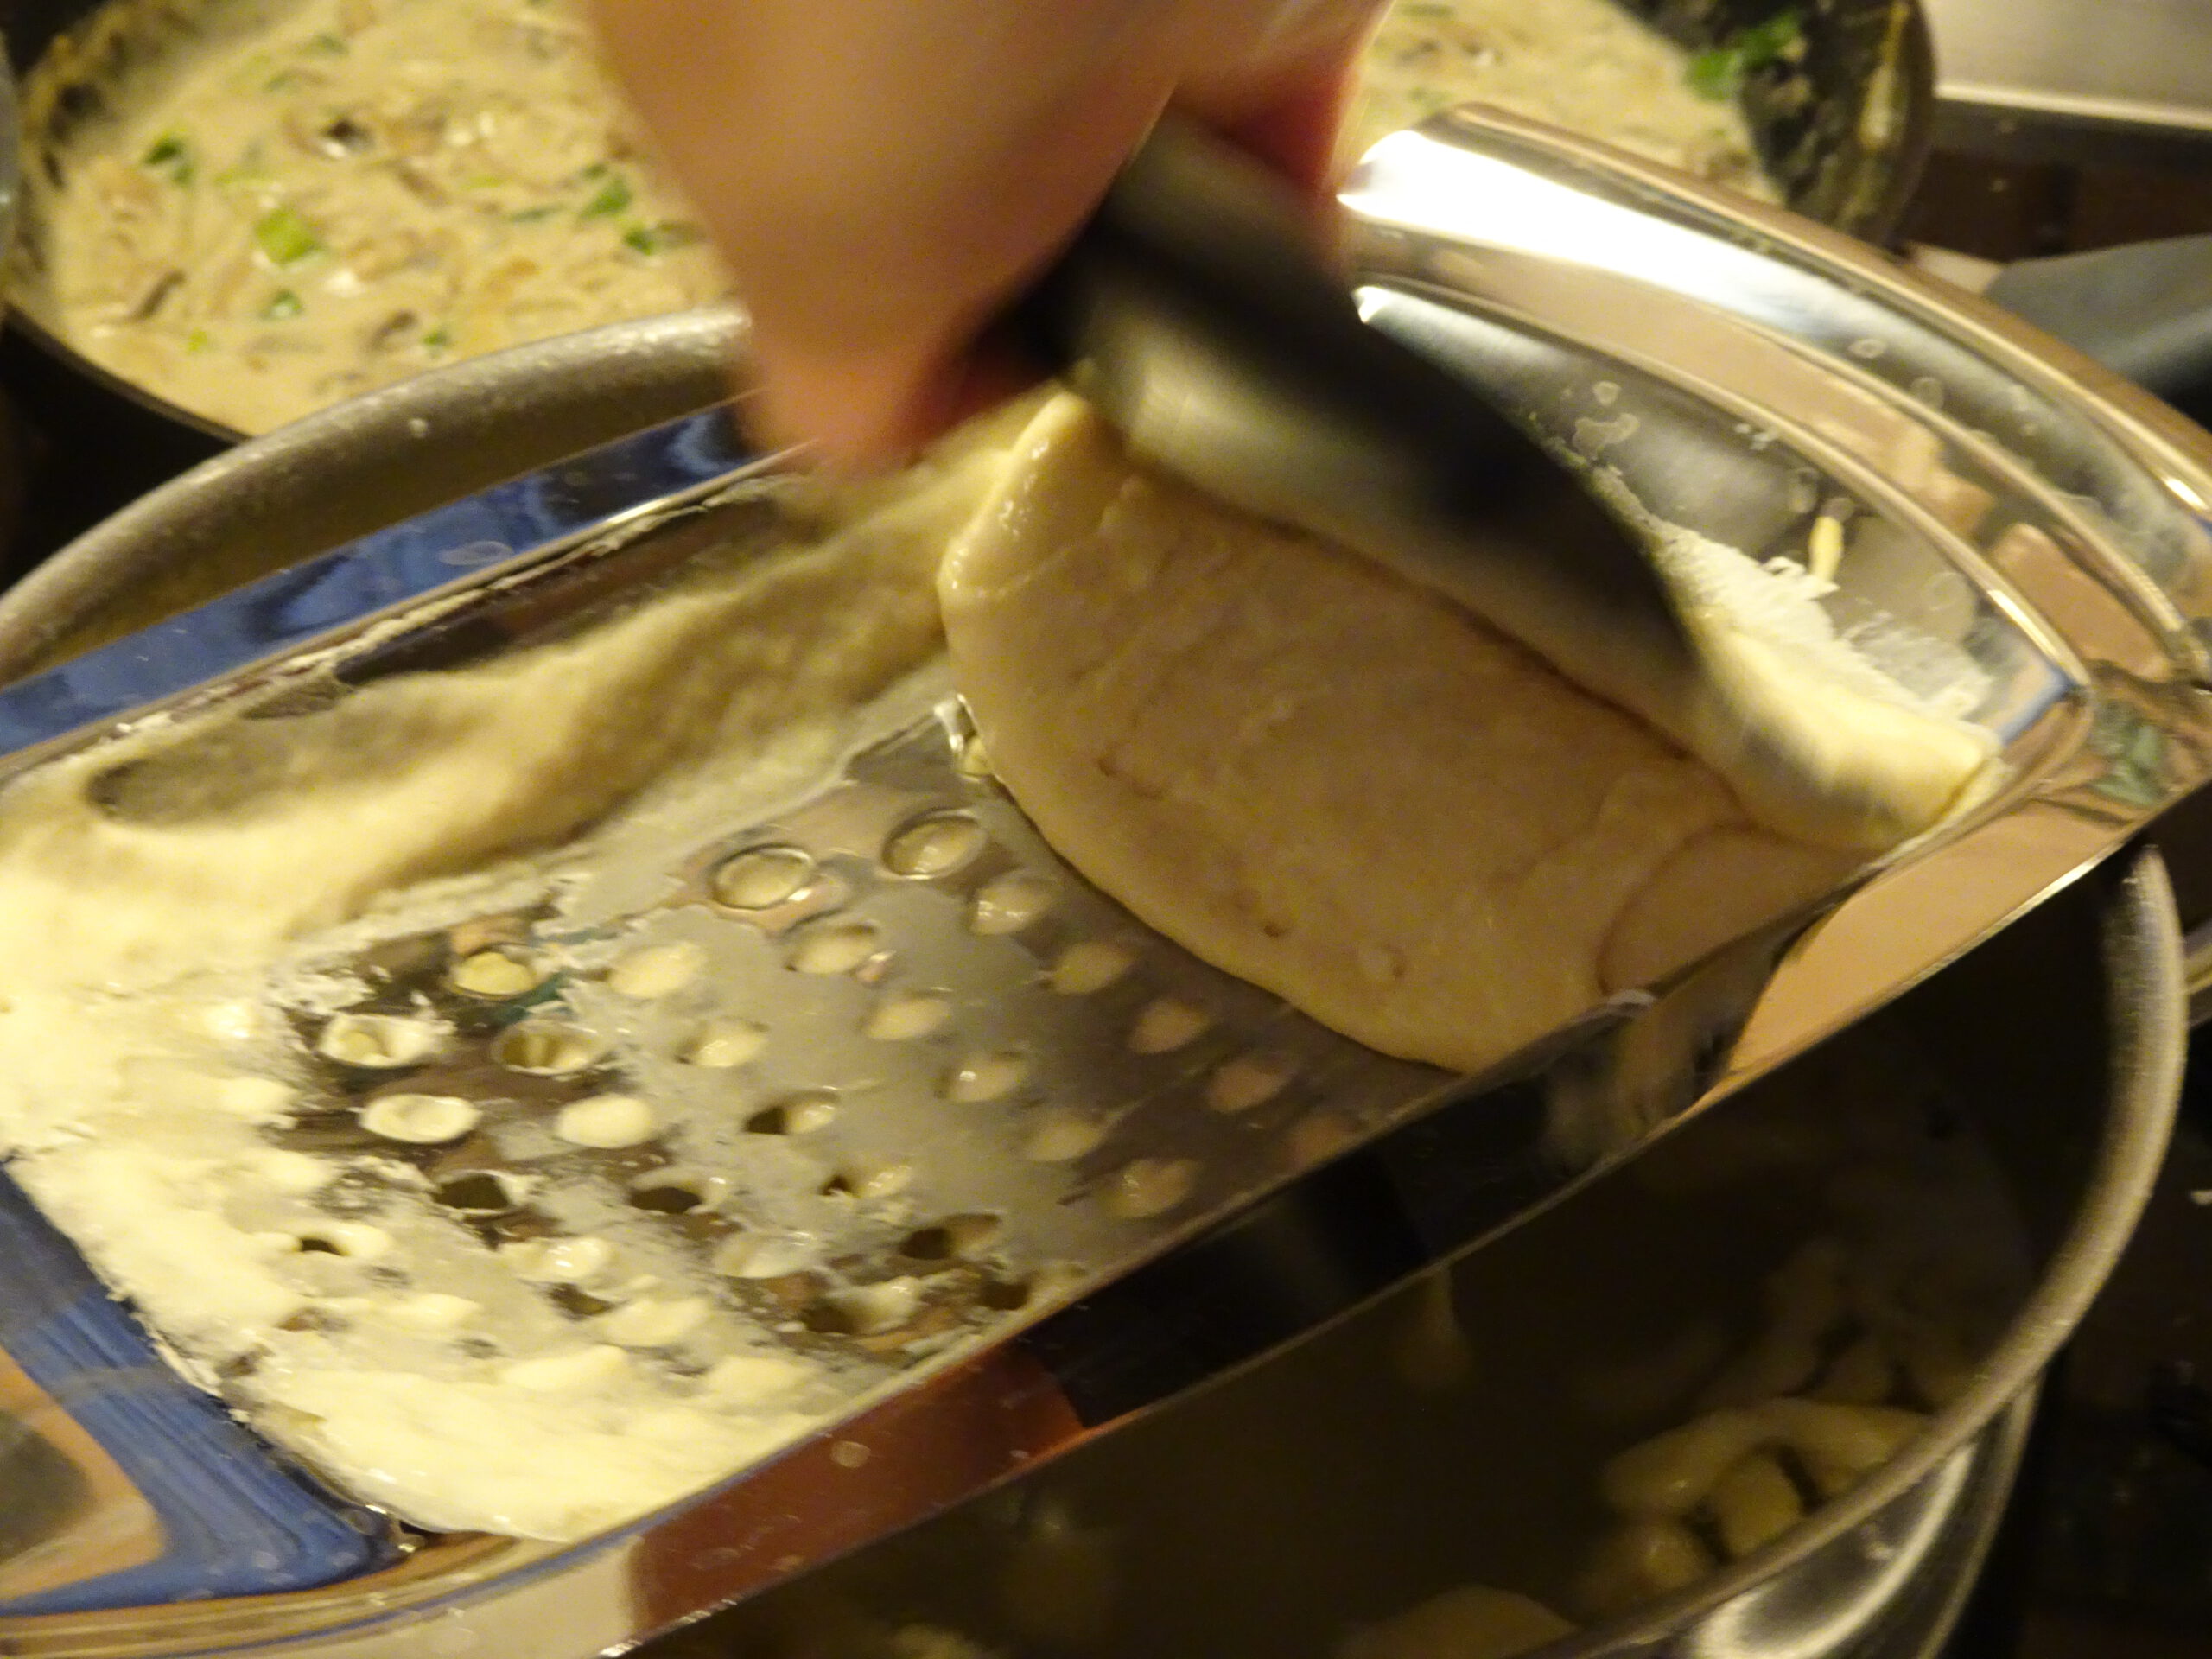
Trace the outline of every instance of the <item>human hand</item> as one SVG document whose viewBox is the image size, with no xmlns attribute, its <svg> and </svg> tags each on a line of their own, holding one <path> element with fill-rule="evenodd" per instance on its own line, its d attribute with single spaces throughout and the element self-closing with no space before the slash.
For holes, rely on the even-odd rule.
<svg viewBox="0 0 2212 1659">
<path fill-rule="evenodd" d="M 811 439 L 832 466 L 884 465 L 1020 385 L 1020 367 L 976 347 L 980 334 L 1078 227 L 1160 112 L 1174 103 L 1319 194 L 1353 63 L 1377 0 L 596 0 L 609 58 L 721 246 L 753 324 L 751 348 L 762 425 L 773 437 Z"/>
</svg>

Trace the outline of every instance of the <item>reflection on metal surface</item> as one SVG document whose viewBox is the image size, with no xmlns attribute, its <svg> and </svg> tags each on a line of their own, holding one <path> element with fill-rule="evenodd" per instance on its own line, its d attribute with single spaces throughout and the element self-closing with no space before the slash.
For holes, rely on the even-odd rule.
<svg viewBox="0 0 2212 1659">
<path fill-rule="evenodd" d="M 1686 1659 L 1827 1659 L 1847 1653 L 1932 1653 L 1956 1608 L 1943 1609 L 1932 1622 L 1901 1620 L 1900 1612 L 1916 1583 L 1964 1590 L 1974 1576 L 2008 1491 L 2032 1410 L 2031 1393 L 2006 1412 L 1989 1434 L 1961 1446 L 1861 1531 L 1807 1559 L 1793 1570 L 1725 1603 L 1694 1628 L 1675 1649 Z M 1911 1648 L 1897 1646 L 1899 1623 Z"/>
<path fill-rule="evenodd" d="M 365 1618 L 383 1625 L 365 1653 L 402 1659 L 425 1650 L 408 1644 L 423 1639 L 426 1620 L 453 1621 L 451 1610 L 489 1591 L 496 1591 L 501 1633 L 524 1630 L 548 1603 L 561 1608 L 557 1637 L 525 1653 L 594 1655 L 636 1630 L 625 1570 L 618 1567 L 606 1582 L 589 1579 L 582 1552 L 572 1552 L 555 1580 L 538 1571 L 557 1552 L 550 1546 L 475 1535 L 451 1535 L 428 1541 L 391 1567 L 322 1589 L 272 1595 L 171 1603 L 154 1613 L 146 1607 L 0 1619 L 0 1635 L 21 1654 L 47 1659 L 137 1659 L 226 1651 L 312 1632 L 299 1652 L 321 1658 L 349 1650 L 331 1645 Z M 530 1599 L 538 1586 L 559 1585 L 543 1604 Z"/>
<path fill-rule="evenodd" d="M 374 1512 L 338 1502 L 290 1466 L 269 1458 L 217 1402 L 171 1371 L 145 1333 L 83 1263 L 73 1247 L 0 1175 L 0 1605 L 9 1615 L 29 1616 L 142 1603 L 252 1595 L 359 1575 L 393 1557 L 391 1530 Z"/>
<path fill-rule="evenodd" d="M 1840 620 L 1904 614 L 1986 677 L 1979 718 L 2005 737 L 2014 776 L 1964 827 L 1876 874 L 1783 963 L 1722 1081 L 1732 1089 L 1942 966 L 2037 899 L 2091 868 L 2212 771 L 2200 628 L 2212 615 L 2212 551 L 2171 480 L 2206 499 L 2212 480 L 2187 434 L 2139 401 L 2094 402 L 2024 350 L 1995 315 L 1960 310 L 1861 250 L 1515 122 L 1462 120 L 1385 146 L 1354 193 L 1370 312 L 1515 387 L 1540 426 L 1631 406 L 1640 423 L 1606 453 L 1656 510 L 1764 557 L 1802 557 L 1815 518 L 1842 524 Z M 1770 934 L 1717 957 L 1646 1001 L 1624 1005 L 1472 1099 L 1480 1114 L 1441 1110 L 1312 1179 L 1361 1185 L 1394 1222 L 1285 1271 L 1264 1211 L 1168 1262 L 1184 1275 L 1121 1312 L 1095 1304 L 1056 1333 L 1090 1369 L 1054 1376 L 1055 1326 L 943 1376 L 665 1517 L 574 1553 L 440 1544 L 390 1575 L 370 1623 L 335 1633 L 371 1610 L 340 1591 L 123 1620 L 0 1624 L 0 1637 L 27 1654 L 156 1653 L 252 1634 L 282 1650 L 372 1659 L 434 1649 L 581 1656 L 758 1588 L 990 1482 L 1103 1422 L 1327 1317 L 1604 1165 L 1690 1109 L 1785 937 Z M 2151 1096 L 2170 1083 L 2179 1021 L 2163 958 L 2126 988 L 2149 1004 L 2114 1011 L 2134 1071 L 2115 1085 Z M 2076 1249 L 2041 1292 L 2028 1357 L 2040 1362 L 2109 1262 L 2110 1239 Z M 1211 1313 L 1255 1268 L 1300 1293 L 1221 1341 Z M 2135 945 L 2171 925 L 2170 899 L 2150 866 L 2124 886 Z M 2098 1179 L 2106 1199 L 2128 1212 L 2154 1150 L 2134 1141 Z M 1929 1444 L 1955 1449 L 2005 1402 L 1983 1389 L 1948 1414 Z M 911 1416 L 961 1399 L 971 1432 L 924 1445 Z M 1907 1469 L 1826 1522 L 1835 1539 L 1902 1492 Z M 778 1492 L 850 1491 L 864 1500 L 793 1517 Z M 1555 283 L 1535 281 L 1530 255 L 1571 257 L 1584 268 Z"/>
<path fill-rule="evenodd" d="M 1455 303 L 1488 299 L 1491 266 L 1529 255 L 1628 279 L 1645 291 L 1639 309 L 1673 326 L 1696 327 L 1696 304 L 1779 336 L 1815 363 L 1833 397 L 1861 391 L 1886 407 L 1887 432 L 1857 414 L 1868 459 L 1890 465 L 1940 518 L 1961 512 L 1946 454 L 1977 454 L 2001 468 L 2012 490 L 2088 530 L 2100 579 L 2132 587 L 2176 631 L 2212 615 L 2212 533 L 2175 498 L 2167 479 L 2205 480 L 2201 435 L 2112 376 L 2077 359 L 2057 365 L 2024 341 L 2047 344 L 1999 311 L 1940 290 L 1824 232 L 1703 192 L 1654 213 L 1655 198 L 1693 194 L 1669 187 L 1660 170 L 1631 165 L 1501 117 L 1475 122 L 1465 113 L 1378 144 L 1344 196 L 1362 225 L 1357 255 L 1369 271 L 1445 286 Z M 1782 386 L 1770 412 L 1785 420 L 1796 412 L 1801 387 Z M 1754 403 L 1769 388 L 1711 377 L 1700 390 L 1738 390 Z M 1529 305 L 1535 320 L 1548 321 L 1548 302 L 1524 289 L 1502 301 Z M 1586 312 L 1573 319 L 1575 327 L 1635 327 Z M 2205 664 L 2183 639 L 2171 639 L 2200 678 Z M 2103 407 L 2083 398 L 2082 379 L 2107 395 Z M 1667 352 L 1677 371 L 1697 369 Z M 1662 293 L 1695 304 L 1665 305 Z"/>
<path fill-rule="evenodd" d="M 158 1517 L 110 1455 L 14 1364 L 0 1357 L 0 1493 L 5 1493 L 5 1510 L 0 1510 L 0 1601 L 18 1601 L 67 1586 L 145 1565 L 161 1556 L 164 1540 Z"/>
<path fill-rule="evenodd" d="M 2212 12 L 2196 0 L 1924 0 L 1938 54 L 1940 97 L 1948 104 L 1974 105 L 2018 116 L 2047 116 L 2189 133 L 2212 143 Z"/>
<path fill-rule="evenodd" d="M 1764 1185 L 1751 1169 L 1805 1168 L 1793 1122 L 1820 1141 L 1859 1135 L 1897 1095 L 1897 1073 L 1851 1060 L 1908 1039 L 1951 1082 L 1934 1123 L 1947 1144 L 1988 1147 L 2035 1241 L 2016 1290 L 1986 1309 L 1993 1343 L 1966 1399 L 1866 1490 L 1713 1581 L 1547 1652 L 1548 1656 L 1721 1651 L 1701 1631 L 1751 1592 L 1762 1611 L 1728 1621 L 1812 1659 L 1929 1659 L 2000 1505 L 2011 1455 L 1978 1464 L 1964 1491 L 1940 1473 L 1966 1427 L 1999 1414 L 2020 1428 L 2031 1377 L 2121 1243 L 2163 1141 L 2177 1027 L 2155 863 L 2131 874 L 2098 871 L 1931 985 L 1654 1154 L 1651 1161 L 1456 1264 L 1455 1300 L 1478 1345 L 1476 1375 L 1454 1408 L 1433 1417 L 1384 1380 L 1417 1297 L 1408 1287 L 1308 1346 L 1079 1449 L 1007 1491 L 716 1620 L 686 1652 L 745 1651 L 760 1632 L 790 1628 L 794 1612 L 850 1604 L 941 1622 L 988 1645 L 1007 1629 L 959 1589 L 976 1564 L 998 1564 L 1005 1516 L 1023 1506 L 1060 1505 L 1122 1538 L 1122 1610 L 1102 1652 L 1304 1652 L 1306 1630 L 1334 1625 L 1349 1592 L 1356 1618 L 1468 1576 L 1544 1595 L 1563 1570 L 1520 1553 L 1560 1522 L 1529 1437 L 1576 1439 L 1548 1400 L 1565 1379 L 1623 1374 L 1592 1351 L 1624 1359 L 1646 1387 L 1673 1331 L 1663 1281 L 1708 1251 L 1764 1258 L 1721 1196 L 1734 1180 Z M 1927 1523 L 1929 1477 L 1956 1500 L 1961 1536 L 1936 1550 L 1878 1618 L 1863 1592 L 1903 1533 Z M 1683 1258 L 1643 1205 L 1703 1207 L 1707 1225 L 1682 1215 Z M 1961 1225 L 1971 1203 L 1916 1213 L 1952 1245 L 1985 1230 Z M 2133 967 L 2126 947 L 2099 966 L 2139 921 L 2151 924 Z M 1852 1643 L 1825 1649 L 1811 1640 L 1815 1624 Z M 2141 1109 L 2140 1134 L 2116 1124 Z"/>
<path fill-rule="evenodd" d="M 2212 615 L 2212 541 L 2189 504 L 2209 488 L 2195 429 L 2092 371 L 2111 401 L 2100 404 L 2016 340 L 2022 331 L 1994 312 L 1945 300 L 1884 264 L 1850 258 L 1824 234 L 1693 201 L 1650 216 L 1659 175 L 1621 181 L 1625 167 L 1572 145 L 1485 117 L 1484 143 L 1444 122 L 1379 145 L 1346 195 L 1363 220 L 1359 251 L 1368 268 L 1401 283 L 1435 284 L 1433 310 L 1484 301 L 1641 359 L 1698 365 L 1701 394 L 1742 411 L 1758 453 L 1787 444 L 1816 457 L 1830 479 L 1879 499 L 1963 569 L 1980 569 L 1991 598 L 2083 657 L 2101 709 L 2053 737 L 2050 771 L 1923 861 L 1906 860 L 1821 925 L 1778 978 L 1736 1052 L 1730 1088 L 1894 995 L 2113 849 L 2208 775 L 2205 620 Z M 1714 504 L 1710 467 L 1687 469 L 1676 510 L 1696 524 L 1765 511 L 1713 531 L 1757 550 L 1780 538 L 1772 487 Z M 1370 313 L 1448 350 L 1445 328 L 1426 329 L 1423 302 L 1370 298 Z M 2175 738 L 2103 753 L 2088 739 L 2123 719 L 2148 720 Z M 1652 288 L 1702 303 L 1670 308 Z M 1529 254 L 1569 262 L 1565 271 L 1529 263 Z M 1838 263 L 1861 267 L 1838 283 Z"/>
<path fill-rule="evenodd" d="M 2185 974 L 2190 1021 L 2193 1027 L 2212 1018 L 2212 929 L 2199 928 L 2186 938 Z"/>
<path fill-rule="evenodd" d="M 283 652 L 306 651 L 329 636 L 346 634 L 392 611 L 428 602 L 448 589 L 472 590 L 473 572 L 510 569 L 620 531 L 646 504 L 663 515 L 728 486 L 758 460 L 744 448 L 730 414 L 719 408 L 682 418 L 433 512 L 242 588 L 163 623 L 0 690 L 0 743 L 13 769 L 35 761 L 57 740 L 89 734 L 105 722 L 174 706 L 174 698 L 207 682 L 241 673 Z"/>
</svg>

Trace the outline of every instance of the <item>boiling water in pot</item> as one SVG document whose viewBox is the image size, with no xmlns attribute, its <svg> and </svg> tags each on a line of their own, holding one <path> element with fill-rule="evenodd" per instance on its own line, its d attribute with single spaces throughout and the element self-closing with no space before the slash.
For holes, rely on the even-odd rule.
<svg viewBox="0 0 2212 1659">
<path fill-rule="evenodd" d="M 1888 1020 L 1840 1040 L 1441 1278 L 1412 1287 L 1271 1364 L 1068 1457 L 1038 1477 L 652 1649 L 658 1659 L 918 1659 L 923 1656 L 1135 1655 L 1179 1659 L 1459 1659 L 1518 1651 L 1531 1635 L 1468 1586 L 1526 1597 L 1576 1624 L 1618 1614 L 1757 1546 L 1747 1466 L 1780 1475 L 1776 1521 L 1787 1523 L 1849 1481 L 1829 1452 L 1874 1457 L 1954 1394 L 2025 1294 L 2033 1272 L 2026 1226 L 1963 1103 L 1926 1067 L 1909 1033 Z M 1818 1433 L 1710 1458 L 1687 1442 L 1724 1417 L 1780 1398 L 1824 1421 Z M 1681 1483 L 1678 1519 L 1656 1523 L 1647 1489 L 1659 1469 Z M 1407 1616 L 1445 1596 L 1445 1618 Z"/>
</svg>

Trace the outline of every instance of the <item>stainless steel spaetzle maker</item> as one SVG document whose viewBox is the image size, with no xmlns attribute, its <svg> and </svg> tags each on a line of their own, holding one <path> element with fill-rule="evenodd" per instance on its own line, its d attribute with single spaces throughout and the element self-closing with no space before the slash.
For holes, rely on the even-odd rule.
<svg viewBox="0 0 2212 1659">
<path fill-rule="evenodd" d="M 1615 469 L 1652 512 L 1766 557 L 1833 562 L 1837 616 L 1902 677 L 1969 659 L 1985 689 L 1972 715 L 2003 743 L 2011 779 L 1976 817 L 1858 883 L 1812 931 L 1793 917 L 1471 1081 L 1370 1056 L 1150 936 L 1052 857 L 973 759 L 950 696 L 860 743 L 798 807 L 702 840 L 674 897 L 639 918 L 637 943 L 689 943 L 712 963 L 700 992 L 741 1003 L 759 1043 L 729 1066 L 675 1071 L 712 1008 L 698 1004 L 616 1022 L 592 976 L 521 983 L 454 970 L 544 924 L 531 915 L 426 936 L 378 960 L 367 996 L 340 1014 L 298 1010 L 318 1098 L 295 1128 L 343 1147 L 378 1071 L 318 1022 L 428 999 L 447 1012 L 457 1041 L 410 1077 L 509 1076 L 486 1113 L 537 1111 L 632 1082 L 819 1163 L 821 1223 L 841 1240 L 829 1274 L 721 1273 L 744 1223 L 708 1140 L 575 1155 L 574 1173 L 632 1205 L 637 1243 L 719 1280 L 734 1303 L 781 1311 L 793 1343 L 850 1360 L 852 1416 L 680 1510 L 573 1551 L 443 1539 L 345 1590 L 235 1615 L 274 1651 L 399 1654 L 430 1636 L 585 1654 L 802 1571 L 1295 1335 L 1492 1231 L 1936 968 L 2126 840 L 2203 778 L 2208 465 L 2191 432 L 2125 393 L 2088 395 L 1992 315 L 1953 305 L 1840 239 L 1738 207 L 1586 146 L 1501 119 L 1447 121 L 1379 147 L 1349 192 L 1363 311 L 1522 411 L 1538 433 Z M 186 715 L 480 661 L 707 545 L 769 544 L 780 520 L 772 467 L 735 452 L 720 413 L 685 420 L 374 537 L 0 693 L 20 766 L 102 741 L 117 723 Z M 500 1196 L 445 1149 L 423 1172 L 488 1239 L 547 1236 L 548 1218 Z M 79 1651 L 86 1625 L 54 1612 L 0 1626 L 24 1652 Z M 220 1623 L 210 1605 L 109 1651 L 177 1652 Z M 549 1609 L 591 1605 L 551 1639 Z"/>
</svg>

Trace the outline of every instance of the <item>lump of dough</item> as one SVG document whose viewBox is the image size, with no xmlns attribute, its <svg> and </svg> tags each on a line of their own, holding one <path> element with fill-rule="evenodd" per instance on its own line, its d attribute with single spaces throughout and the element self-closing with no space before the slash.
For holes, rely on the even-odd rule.
<svg viewBox="0 0 2212 1659">
<path fill-rule="evenodd" d="M 1832 887 L 1853 865 L 1849 855 L 1790 842 L 1754 823 L 1719 779 L 1633 718 L 1573 687 L 1530 653 L 1465 611 L 1351 553 L 1223 507 L 1172 481 L 1135 471 L 1084 404 L 1061 398 L 1039 413 L 995 494 L 950 551 L 938 585 L 953 668 L 996 772 L 1046 838 L 1086 876 L 1151 925 L 1221 968 L 1278 993 L 1321 1022 L 1383 1052 L 1467 1071 L 1494 1064 L 1618 989 L 1643 985 Z"/>
</svg>

